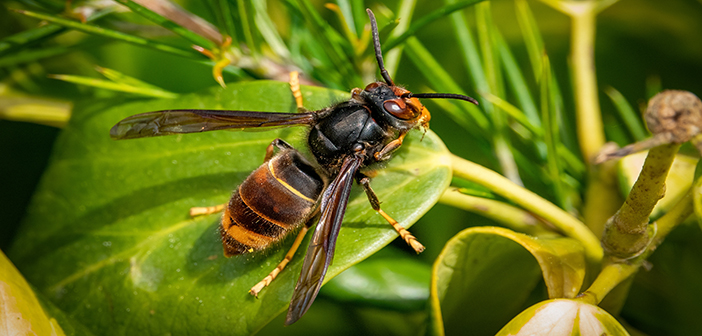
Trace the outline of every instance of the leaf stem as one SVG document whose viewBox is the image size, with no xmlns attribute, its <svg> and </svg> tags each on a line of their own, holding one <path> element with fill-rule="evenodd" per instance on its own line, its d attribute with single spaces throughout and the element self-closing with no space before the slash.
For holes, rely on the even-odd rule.
<svg viewBox="0 0 702 336">
<path fill-rule="evenodd" d="M 603 256 L 603 252 L 598 238 L 580 221 L 562 209 L 538 195 L 526 189 L 515 184 L 496 172 L 452 154 L 451 158 L 454 176 L 466 179 L 489 188 L 493 192 L 502 196 L 551 223 L 567 236 L 582 242 L 588 261 L 592 264 L 599 264 Z"/>
<path fill-rule="evenodd" d="M 597 305 L 603 300 L 605 296 L 619 284 L 636 272 L 640 266 L 639 264 L 634 265 L 623 263 L 609 263 L 604 267 L 590 287 L 584 292 L 578 296 L 575 300 L 583 301 L 590 304 Z"/>
</svg>

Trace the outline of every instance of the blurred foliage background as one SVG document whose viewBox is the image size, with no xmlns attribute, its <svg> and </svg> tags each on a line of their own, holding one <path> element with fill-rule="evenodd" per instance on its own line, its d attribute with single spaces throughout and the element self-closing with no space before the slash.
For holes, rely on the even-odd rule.
<svg viewBox="0 0 702 336">
<path fill-rule="evenodd" d="M 702 0 L 637 1 L 621 0 L 598 15 L 595 51 L 597 83 L 607 138 L 622 145 L 632 142 L 633 138 L 604 90 L 615 88 L 639 111 L 643 110 L 648 99 L 662 89 L 684 89 L 698 94 L 702 92 Z M 57 37 L 55 45 L 79 43 L 77 47 L 37 61 L 0 64 L 0 107 L 16 95 L 29 95 L 77 105 L 89 104 L 92 99 L 114 97 L 116 93 L 47 78 L 47 74 L 70 74 L 95 77 L 94 65 L 116 70 L 175 93 L 196 92 L 218 84 L 212 79 L 211 64 L 197 63 L 181 57 L 77 32 L 71 32 Z M 685 334 L 700 325 L 690 310 L 702 297 L 698 284 L 702 277 L 702 235 L 697 227 L 683 226 L 673 233 L 652 258 L 653 270 L 639 274 L 631 289 L 630 298 L 622 313 L 627 322 L 651 335 Z M 60 130 L 50 126 L 0 119 L 0 202 L 3 210 L 0 216 L 0 250 L 8 249 L 48 160 L 53 144 Z M 412 334 L 424 319 L 423 310 L 399 311 L 338 304 L 334 297 L 323 293 L 305 318 L 285 332 L 293 334 L 308 334 L 372 330 L 377 334 Z M 568 64 L 570 21 L 565 15 L 538 1 L 529 1 L 555 74 L 563 94 L 564 114 L 569 115 L 574 109 Z M 413 227 L 413 233 L 429 248 L 417 258 L 428 266 L 432 263 L 447 240 L 466 227 L 496 224 L 480 216 L 442 204 L 438 204 Z M 418 31 L 416 36 L 467 94 L 477 96 L 458 50 L 450 20 L 438 20 Z M 484 147 L 479 136 L 466 131 L 433 102 L 425 102 L 433 113 L 431 127 L 456 155 L 498 170 L 495 158 L 475 148 Z M 527 77 L 533 78 L 524 39 L 516 17 L 514 1 L 509 0 L 491 0 L 492 18 Z M 61 10 L 62 2 L 4 0 L 0 6 L 0 39 L 36 26 L 37 20 L 10 11 L 16 8 Z M 420 93 L 431 86 L 419 68 L 403 54 L 394 81 Z M 143 35 L 165 38 L 174 44 L 187 47 L 187 43 L 137 17 L 131 16 L 132 25 L 115 28 L 124 31 L 137 30 Z M 285 2 L 272 0 L 267 2 L 269 12 L 282 36 L 288 38 L 295 33 L 286 28 Z M 211 22 L 217 22 L 205 1 L 178 1 L 181 6 Z M 549 199 L 553 197 L 537 175 L 522 175 L 526 187 Z M 338 30 L 343 29 L 335 13 L 324 8 L 325 1 L 310 1 L 329 25 Z M 414 19 L 437 8 L 437 1 L 420 1 L 416 3 Z M 398 8 L 398 1 L 366 1 L 365 6 Z M 274 320 L 263 333 L 277 333 L 282 322 Z M 350 90 L 345 81 L 336 81 L 332 88 Z M 225 81 L 234 82 L 236 77 L 225 74 Z M 318 82 L 322 72 L 314 72 L 313 80 Z M 401 241 L 390 246 L 404 249 Z M 678 279 L 677 286 L 663 286 Z M 577 146 L 567 143 L 576 153 Z M 666 263 L 677 258 L 680 263 Z M 468 13 L 470 25 L 475 24 Z M 626 309 L 635 306 L 644 309 Z"/>
</svg>

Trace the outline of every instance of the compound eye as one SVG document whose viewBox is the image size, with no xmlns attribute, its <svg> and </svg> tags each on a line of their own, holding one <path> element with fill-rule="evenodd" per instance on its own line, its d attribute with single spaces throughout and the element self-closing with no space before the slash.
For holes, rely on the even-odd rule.
<svg viewBox="0 0 702 336">
<path fill-rule="evenodd" d="M 365 89 L 365 91 L 370 91 L 379 87 L 385 83 L 378 82 L 374 82 L 369 84 L 368 84 Z"/>
<path fill-rule="evenodd" d="M 396 117 L 400 119 L 407 120 L 412 119 L 414 116 L 412 112 L 407 107 L 405 103 L 402 99 L 393 99 L 389 100 L 386 100 L 383 104 L 384 109 L 389 113 Z"/>
</svg>

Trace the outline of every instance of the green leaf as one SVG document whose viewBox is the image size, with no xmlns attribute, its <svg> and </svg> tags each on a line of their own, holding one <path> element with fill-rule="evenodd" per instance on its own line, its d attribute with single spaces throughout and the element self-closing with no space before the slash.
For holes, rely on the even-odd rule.
<svg viewBox="0 0 702 336">
<path fill-rule="evenodd" d="M 494 227 L 476 227 L 462 231 L 449 241 L 434 265 L 430 298 L 431 332 L 436 335 L 457 334 L 462 330 L 470 330 L 476 334 L 493 334 L 533 300 L 529 295 L 536 289 L 542 277 L 546 285 L 549 298 L 573 297 L 577 294 L 582 284 L 585 273 L 585 261 L 582 247 L 578 242 L 570 238 L 536 238 L 506 229 Z"/>
<path fill-rule="evenodd" d="M 498 336 L 515 335 L 533 335 L 546 334 L 555 336 L 606 335 L 616 336 L 621 335 L 630 335 L 619 322 L 602 308 L 590 304 L 579 302 L 575 300 L 557 299 L 539 303 L 529 308 L 516 317 L 497 334 Z"/>
<path fill-rule="evenodd" d="M 224 258 L 218 232 L 219 214 L 190 219 L 189 207 L 216 205 L 227 201 L 232 191 L 250 172 L 261 164 L 267 145 L 276 137 L 283 138 L 304 152 L 305 129 L 299 127 L 260 132 L 212 132 L 121 141 L 109 139 L 109 128 L 124 117 L 146 111 L 182 108 L 232 109 L 266 111 L 295 111 L 296 107 L 286 83 L 262 81 L 237 84 L 175 99 L 143 101 L 118 105 L 105 101 L 77 110 L 56 143 L 54 154 L 11 251 L 11 257 L 31 282 L 60 308 L 99 334 L 163 334 L 169 332 L 180 334 L 252 334 L 286 309 L 303 260 L 301 251 L 274 282 L 255 299 L 247 291 L 269 273 L 283 257 L 293 240 L 288 240 L 264 253 Z M 407 228 L 434 204 L 450 182 L 449 153 L 435 134 L 412 132 L 401 149 L 372 182 L 385 211 Z M 338 242 L 334 262 L 329 269 L 326 281 L 377 251 L 398 235 L 370 206 L 362 189 L 354 187 Z M 350 94 L 314 87 L 302 87 L 307 108 L 318 109 L 347 98 Z"/>
</svg>

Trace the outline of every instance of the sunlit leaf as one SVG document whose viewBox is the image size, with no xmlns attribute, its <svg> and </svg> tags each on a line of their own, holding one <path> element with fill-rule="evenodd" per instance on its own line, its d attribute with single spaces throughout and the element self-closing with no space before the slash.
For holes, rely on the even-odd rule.
<svg viewBox="0 0 702 336">
<path fill-rule="evenodd" d="M 212 215 L 192 219 L 187 215 L 190 207 L 220 204 L 227 201 L 233 189 L 262 162 L 266 146 L 276 137 L 283 138 L 304 151 L 305 128 L 300 127 L 261 132 L 213 132 L 154 138 L 114 141 L 109 138 L 109 127 L 124 117 L 146 111 L 180 108 L 236 109 L 266 111 L 295 111 L 295 104 L 287 84 L 278 82 L 250 82 L 171 99 L 135 102 L 120 105 L 103 102 L 77 111 L 57 141 L 53 156 L 10 254 L 25 276 L 55 304 L 98 334 L 251 334 L 286 309 L 303 260 L 301 251 L 274 282 L 255 299 L 246 291 L 272 270 L 283 257 L 291 241 L 287 241 L 265 253 L 224 258 L 218 234 L 219 215 Z M 412 132 L 394 159 L 371 181 L 386 211 L 407 228 L 435 203 L 451 179 L 447 150 L 433 133 Z M 370 206 L 363 191 L 356 187 L 352 193 L 333 263 L 327 275 L 327 280 L 378 250 L 396 237 L 395 231 Z M 349 97 L 348 93 L 304 86 L 302 90 L 308 108 L 317 109 Z"/>
<path fill-rule="evenodd" d="M 629 335 L 619 322 L 604 310 L 594 305 L 566 299 L 557 299 L 539 303 L 529 308 L 516 317 L 496 335 L 501 336 L 514 335 L 518 336 L 537 335 L 568 336 L 597 336 L 606 335 L 610 336 Z"/>
<path fill-rule="evenodd" d="M 51 318 L 46 314 L 33 290 L 19 272 L 1 250 L 0 253 L 0 333 L 7 333 L 7 335 L 28 335 L 33 333 L 35 335 L 65 335 L 63 331 L 55 319 Z"/>
<path fill-rule="evenodd" d="M 702 178 L 696 177 L 696 179 L 692 190 L 693 194 L 693 204 L 695 215 L 697 218 L 701 228 L 702 228 Z M 698 162 L 697 166 L 700 167 L 702 165 Z"/>
</svg>

